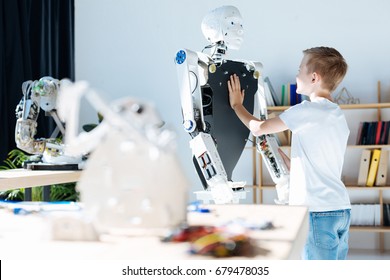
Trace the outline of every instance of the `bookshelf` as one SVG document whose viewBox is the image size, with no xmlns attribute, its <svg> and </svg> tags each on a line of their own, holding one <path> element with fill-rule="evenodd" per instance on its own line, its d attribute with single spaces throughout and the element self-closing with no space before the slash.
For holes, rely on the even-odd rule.
<svg viewBox="0 0 390 280">
<path fill-rule="evenodd" d="M 340 105 L 341 109 L 345 111 L 347 119 L 351 132 L 346 153 L 353 155 L 345 158 L 343 173 L 343 179 L 351 198 L 351 203 L 365 203 L 364 198 L 359 201 L 359 197 L 356 201 L 354 196 L 370 197 L 364 193 L 369 192 L 372 196 L 367 203 L 379 204 L 381 216 L 380 221 L 380 225 L 376 226 L 351 226 L 351 233 L 356 232 L 368 232 L 378 234 L 378 241 L 376 246 L 381 252 L 385 252 L 385 234 L 390 232 L 390 226 L 384 226 L 383 215 L 384 203 L 390 203 L 390 176 L 388 176 L 385 185 L 379 186 L 374 185 L 373 187 L 361 186 L 357 184 L 360 156 L 363 149 L 371 149 L 390 150 L 390 144 L 380 145 L 355 145 L 358 123 L 364 119 L 357 119 L 356 115 L 364 118 L 363 111 L 371 111 L 371 118 L 374 120 L 382 120 L 382 117 L 390 121 L 390 103 L 382 103 L 361 104 L 356 104 Z M 252 149 L 253 175 L 253 203 L 266 204 L 272 204 L 273 200 L 265 196 L 265 193 L 274 193 L 276 197 L 275 186 L 268 176 L 268 171 L 263 169 L 263 162 L 260 154 L 256 153 L 256 149 L 253 145 Z M 291 106 L 278 106 L 276 107 L 268 107 L 268 112 L 282 112 Z M 351 110 L 359 110 L 349 120 L 347 114 Z M 288 145 L 280 147 L 289 155 L 290 146 Z M 378 91 L 379 93 L 380 85 L 378 82 Z M 380 101 L 380 94 L 378 94 L 378 101 Z M 289 135 L 289 141 L 291 141 L 291 136 Z M 383 111 L 387 111 L 384 115 Z"/>
</svg>

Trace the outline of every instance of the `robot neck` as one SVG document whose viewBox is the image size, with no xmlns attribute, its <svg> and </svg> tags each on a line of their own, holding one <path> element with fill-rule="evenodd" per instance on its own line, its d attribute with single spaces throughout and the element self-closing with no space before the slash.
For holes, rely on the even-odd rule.
<svg viewBox="0 0 390 280">
<path fill-rule="evenodd" d="M 213 53 L 212 58 L 216 64 L 221 64 L 223 61 L 227 51 L 227 47 L 224 42 L 225 41 L 220 41 L 216 43 L 215 48 L 214 55 Z"/>
</svg>

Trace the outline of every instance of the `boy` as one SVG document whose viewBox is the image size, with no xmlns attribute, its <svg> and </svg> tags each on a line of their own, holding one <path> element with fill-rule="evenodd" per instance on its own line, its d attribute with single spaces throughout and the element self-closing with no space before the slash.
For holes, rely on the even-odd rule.
<svg viewBox="0 0 390 280">
<path fill-rule="evenodd" d="M 343 57 L 337 50 L 327 47 L 317 47 L 302 51 L 304 55 L 296 77 L 297 93 L 309 96 L 311 102 L 305 101 L 289 108 L 277 117 L 263 121 L 258 120 L 243 107 L 244 90 L 241 91 L 240 82 L 238 76 L 232 75 L 228 83 L 230 105 L 242 122 L 249 128 L 253 135 L 271 134 L 290 129 L 292 133 L 291 150 L 290 193 L 289 204 L 307 206 L 309 211 L 309 232 L 307 241 L 302 255 L 303 259 L 346 259 L 348 251 L 348 242 L 350 219 L 350 202 L 347 190 L 341 179 L 342 169 L 349 131 L 345 117 L 338 105 L 332 102 L 331 94 L 341 82 L 347 71 L 347 65 Z"/>
</svg>

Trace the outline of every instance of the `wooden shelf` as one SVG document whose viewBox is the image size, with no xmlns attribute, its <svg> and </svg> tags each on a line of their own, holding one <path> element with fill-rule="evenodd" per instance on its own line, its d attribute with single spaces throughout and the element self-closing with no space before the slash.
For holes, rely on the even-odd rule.
<svg viewBox="0 0 390 280">
<path fill-rule="evenodd" d="M 350 226 L 350 230 L 352 231 L 359 232 L 379 232 L 377 233 L 384 232 L 390 232 L 390 227 L 382 226 Z"/>
<path fill-rule="evenodd" d="M 378 148 L 376 149 L 385 148 L 390 148 L 390 145 L 386 144 L 387 145 L 348 145 L 347 148 L 365 149 L 373 149 Z M 248 146 L 243 149 L 250 149 L 248 150 L 255 149 L 257 148 L 254 146 Z M 289 149 L 292 147 L 288 146 L 279 146 L 282 148 Z"/>
<path fill-rule="evenodd" d="M 390 186 L 375 186 L 371 187 L 363 186 L 352 185 L 348 185 L 347 188 L 347 189 L 352 190 L 362 190 L 373 191 L 386 190 L 390 191 Z M 270 189 L 275 188 L 275 185 L 261 185 L 260 188 L 266 189 Z M 245 186 L 248 187 L 259 187 L 257 186 Z"/>
<path fill-rule="evenodd" d="M 370 103 L 368 104 L 352 104 L 340 105 L 340 108 L 343 109 L 371 109 L 386 108 L 390 108 L 390 103 Z"/>
<path fill-rule="evenodd" d="M 373 109 L 390 108 L 390 103 L 370 103 L 366 104 L 344 104 L 340 105 L 340 108 L 343 109 Z M 266 108 L 269 111 L 283 111 L 291 107 L 289 106 L 271 106 Z"/>
<path fill-rule="evenodd" d="M 390 148 L 390 145 L 386 144 L 387 145 L 349 145 L 346 147 L 351 148 L 369 149 L 373 149 L 378 148 L 376 149 L 385 148 Z"/>
<path fill-rule="evenodd" d="M 262 185 L 261 188 L 268 189 L 275 188 L 275 185 Z"/>
<path fill-rule="evenodd" d="M 256 188 L 259 186 L 257 185 L 246 185 L 243 187 L 248 188 Z"/>
<path fill-rule="evenodd" d="M 365 186 L 349 185 L 346 185 L 347 189 L 360 190 L 367 190 L 371 191 L 380 190 L 390 190 L 390 186 L 375 186 L 371 187 Z"/>
</svg>

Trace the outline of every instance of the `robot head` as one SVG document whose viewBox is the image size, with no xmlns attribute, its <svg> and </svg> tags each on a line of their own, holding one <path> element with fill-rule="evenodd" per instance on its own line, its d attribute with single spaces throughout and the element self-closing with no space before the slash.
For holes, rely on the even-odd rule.
<svg viewBox="0 0 390 280">
<path fill-rule="evenodd" d="M 46 76 L 48 77 L 43 77 L 38 81 L 36 81 L 32 89 L 33 93 L 38 96 L 37 97 L 39 101 L 40 99 L 40 106 L 43 110 L 48 112 L 53 110 L 56 106 L 56 102 L 59 86 L 59 81 L 56 79 Z"/>
<path fill-rule="evenodd" d="M 243 20 L 239 11 L 236 7 L 232 6 L 222 6 L 209 12 L 204 18 L 201 25 L 202 30 L 203 34 L 207 40 L 213 44 L 218 42 L 223 41 L 229 49 L 239 49 L 243 40 L 243 31 L 242 22 Z"/>
</svg>

